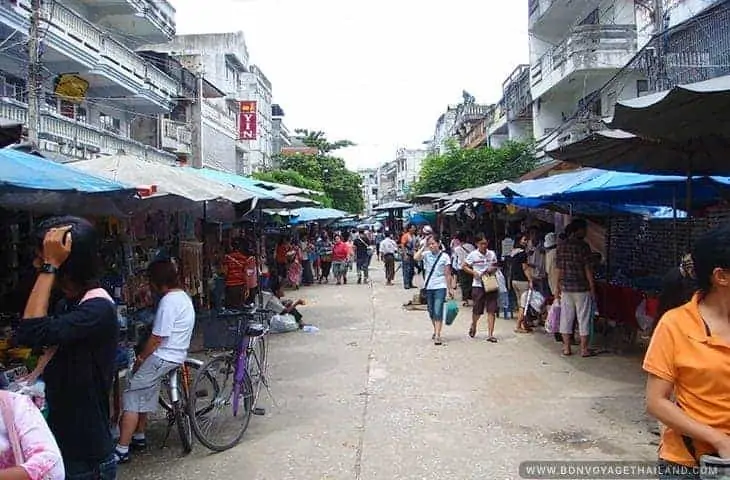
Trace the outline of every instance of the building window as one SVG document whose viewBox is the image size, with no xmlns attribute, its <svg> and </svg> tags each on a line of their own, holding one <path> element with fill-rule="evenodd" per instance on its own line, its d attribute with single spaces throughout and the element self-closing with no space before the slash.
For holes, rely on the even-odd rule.
<svg viewBox="0 0 730 480">
<path fill-rule="evenodd" d="M 60 100 L 59 103 L 58 113 L 63 116 L 81 122 L 87 122 L 87 112 L 85 108 L 81 106 L 71 102 L 64 100 Z"/>
<path fill-rule="evenodd" d="M 104 113 L 100 113 L 99 118 L 99 124 L 104 130 L 119 134 L 121 130 L 121 120 L 113 117 Z"/>
<path fill-rule="evenodd" d="M 640 97 L 648 94 L 649 92 L 649 84 L 648 80 L 644 79 L 640 80 L 637 80 L 636 85 L 637 93 L 637 97 Z"/>
<path fill-rule="evenodd" d="M 8 74 L 3 76 L 0 76 L 0 96 L 12 99 L 20 102 L 27 103 L 26 81 Z"/>
</svg>

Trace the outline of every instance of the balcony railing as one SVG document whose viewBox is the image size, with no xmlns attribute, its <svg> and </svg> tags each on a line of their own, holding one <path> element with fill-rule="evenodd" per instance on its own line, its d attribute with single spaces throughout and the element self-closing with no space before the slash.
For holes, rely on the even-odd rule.
<svg viewBox="0 0 730 480">
<path fill-rule="evenodd" d="M 167 119 L 163 120 L 162 139 L 162 145 L 163 149 L 167 149 L 179 152 L 188 152 L 191 150 L 192 142 L 192 134 L 189 126 L 185 123 L 173 121 L 173 120 Z"/>
<path fill-rule="evenodd" d="M 176 156 L 114 133 L 97 126 L 91 125 L 71 119 L 49 111 L 43 111 L 40 120 L 40 138 L 52 141 L 61 147 L 57 150 L 42 142 L 40 148 L 52 151 L 60 151 L 71 157 L 86 158 L 95 153 L 116 154 L 122 150 L 125 154 L 162 162 L 168 162 L 175 160 Z M 27 106 L 15 101 L 2 98 L 0 102 L 0 118 L 3 118 L 24 123 L 27 121 Z"/>
<path fill-rule="evenodd" d="M 564 41 L 547 52 L 531 66 L 531 80 L 533 88 L 552 74 L 555 70 L 562 69 L 564 76 L 576 70 L 608 68 L 620 68 L 624 66 L 628 56 L 636 52 L 636 25 L 583 25 L 575 27 Z"/>
<path fill-rule="evenodd" d="M 125 45 L 104 32 L 92 23 L 58 2 L 43 2 L 42 15 L 48 26 L 48 31 L 52 34 L 47 41 L 53 48 L 75 60 L 80 60 L 91 69 L 101 66 L 109 67 L 131 82 L 142 93 L 151 90 L 158 96 L 157 100 L 166 100 L 178 94 L 179 88 L 178 83 L 141 57 Z M 31 11 L 30 0 L 18 0 L 18 11 L 27 20 Z M 63 39 L 63 44 L 54 44 L 53 38 Z M 73 49 L 68 48 L 68 43 L 73 44 Z M 78 53 L 82 58 L 74 58 Z M 145 89 L 145 84 L 150 86 Z"/>
<path fill-rule="evenodd" d="M 590 115 L 580 119 L 576 120 L 565 132 L 557 138 L 557 146 L 561 146 L 576 142 L 581 140 L 589 135 L 593 132 L 603 129 L 605 127 L 600 116 Z"/>
<path fill-rule="evenodd" d="M 230 133 L 237 134 L 237 122 L 232 118 L 220 110 L 214 103 L 207 99 L 203 99 L 202 112 L 203 117 L 208 119 L 219 125 Z"/>
</svg>

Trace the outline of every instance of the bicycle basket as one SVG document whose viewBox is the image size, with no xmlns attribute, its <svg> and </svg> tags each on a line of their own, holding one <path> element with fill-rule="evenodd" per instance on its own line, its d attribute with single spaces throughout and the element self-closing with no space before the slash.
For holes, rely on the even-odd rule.
<svg viewBox="0 0 730 480">
<path fill-rule="evenodd" d="M 225 310 L 218 312 L 211 312 L 210 316 L 203 325 L 204 348 L 209 349 L 234 349 L 239 341 L 241 332 L 251 317 L 249 313 L 236 310 Z"/>
</svg>

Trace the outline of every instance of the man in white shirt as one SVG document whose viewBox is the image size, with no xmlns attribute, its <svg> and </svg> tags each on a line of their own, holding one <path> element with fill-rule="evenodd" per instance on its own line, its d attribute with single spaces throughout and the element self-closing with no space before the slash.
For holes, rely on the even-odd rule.
<svg viewBox="0 0 730 480">
<path fill-rule="evenodd" d="M 144 449 L 146 445 L 145 430 L 148 414 L 157 410 L 162 380 L 167 374 L 184 363 L 187 356 L 195 321 L 195 310 L 190 298 L 181 286 L 176 265 L 170 260 L 156 260 L 150 264 L 148 270 L 149 284 L 153 291 L 161 297 L 154 321 L 152 333 L 141 353 L 138 354 L 123 399 L 124 412 L 120 424 L 120 438 L 115 452 L 118 463 L 126 463 L 130 457 L 129 448 Z"/>
<path fill-rule="evenodd" d="M 496 253 L 488 248 L 488 240 L 482 235 L 478 235 L 476 239 L 477 249 L 468 254 L 462 268 L 467 273 L 473 277 L 472 286 L 472 298 L 474 302 L 472 314 L 472 323 L 469 332 L 470 337 L 475 337 L 479 319 L 486 311 L 488 318 L 488 341 L 492 343 L 498 343 L 494 333 L 494 328 L 499 305 L 499 291 L 486 292 L 483 285 L 482 278 L 483 274 L 493 274 L 498 268 L 498 259 Z"/>
<path fill-rule="evenodd" d="M 381 257 L 381 261 L 383 261 L 385 267 L 386 281 L 386 285 L 390 286 L 393 285 L 393 281 L 395 276 L 395 254 L 398 249 L 397 243 L 393 240 L 391 232 L 387 231 L 385 234 L 385 238 L 381 241 L 378 249 Z"/>
</svg>

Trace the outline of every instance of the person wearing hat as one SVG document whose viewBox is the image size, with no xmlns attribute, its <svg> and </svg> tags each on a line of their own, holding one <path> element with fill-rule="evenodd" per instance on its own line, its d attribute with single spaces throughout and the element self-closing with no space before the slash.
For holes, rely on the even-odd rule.
<svg viewBox="0 0 730 480">
<path fill-rule="evenodd" d="M 547 276 L 548 284 L 551 294 L 554 295 L 558 290 L 558 280 L 556 267 L 557 243 L 557 239 L 556 234 L 551 232 L 551 233 L 546 234 L 544 241 L 545 257 L 545 269 Z"/>
</svg>

